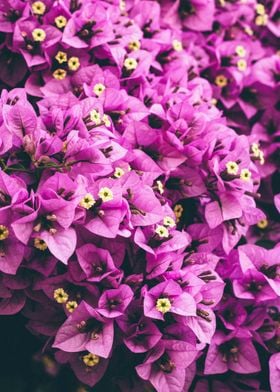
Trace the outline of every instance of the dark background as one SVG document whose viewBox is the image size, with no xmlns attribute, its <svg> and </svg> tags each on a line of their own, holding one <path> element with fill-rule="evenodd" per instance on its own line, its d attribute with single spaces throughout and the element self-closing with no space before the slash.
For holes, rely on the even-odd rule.
<svg viewBox="0 0 280 392">
<path fill-rule="evenodd" d="M 53 377 L 45 373 L 44 367 L 40 361 L 34 359 L 37 353 L 41 352 L 43 344 L 39 339 L 35 337 L 25 328 L 26 320 L 20 315 L 14 316 L 0 316 L 0 392 L 73 392 L 77 390 L 78 386 L 71 371 L 66 368 L 61 369 L 57 377 Z"/>
</svg>

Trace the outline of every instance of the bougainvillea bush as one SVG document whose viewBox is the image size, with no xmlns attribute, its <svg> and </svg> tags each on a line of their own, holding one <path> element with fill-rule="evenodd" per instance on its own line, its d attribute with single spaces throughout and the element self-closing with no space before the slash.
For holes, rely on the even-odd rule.
<svg viewBox="0 0 280 392">
<path fill-rule="evenodd" d="M 91 0 L 26 1 L 2 0 L 0 6 L 0 79 L 1 83 L 0 146 L 0 315 L 13 315 L 20 312 L 26 321 L 26 327 L 41 342 L 37 358 L 54 377 L 60 370 L 69 367 L 81 384 L 79 391 L 92 390 L 106 384 L 106 390 L 175 392 L 190 391 L 280 391 L 280 225 L 279 221 L 280 199 L 279 173 L 280 151 L 280 56 L 277 46 L 280 34 L 280 1 L 232 0 L 95 1 Z"/>
</svg>

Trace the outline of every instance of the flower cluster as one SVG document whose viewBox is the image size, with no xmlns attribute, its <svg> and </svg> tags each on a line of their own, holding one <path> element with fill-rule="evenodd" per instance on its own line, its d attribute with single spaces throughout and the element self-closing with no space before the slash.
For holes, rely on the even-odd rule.
<svg viewBox="0 0 280 392">
<path fill-rule="evenodd" d="M 172 392 L 212 390 L 266 390 L 279 391 L 280 359 L 280 237 L 280 191 L 279 186 L 280 132 L 279 128 L 280 57 L 276 47 L 279 36 L 279 1 L 235 0 L 164 0 L 160 2 L 144 0 L 111 1 L 83 0 L 37 1 L 5 0 L 0 3 L 0 128 L 0 315 L 21 313 L 28 319 L 27 329 L 42 338 L 45 351 L 59 363 L 69 365 L 81 383 L 90 386 L 110 380 L 110 390 Z"/>
</svg>

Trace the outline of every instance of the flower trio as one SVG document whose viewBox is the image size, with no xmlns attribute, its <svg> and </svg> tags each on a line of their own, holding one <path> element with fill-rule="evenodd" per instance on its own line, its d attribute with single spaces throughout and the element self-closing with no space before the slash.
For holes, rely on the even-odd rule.
<svg viewBox="0 0 280 392">
<path fill-rule="evenodd" d="M 280 1 L 226 0 L 101 1 L 87 0 L 31 1 L 3 0 L 0 5 L 0 78 L 1 82 L 0 183 L 0 315 L 10 315 L 21 312 L 28 321 L 27 328 L 41 339 L 44 352 L 59 363 L 69 365 L 80 382 L 91 387 L 104 380 L 111 380 L 112 390 L 176 392 L 187 391 L 280 390 L 280 247 L 276 245 L 280 236 L 279 212 L 280 206 L 279 165 L 280 159 L 279 103 L 280 57 L 276 44 L 280 36 L 279 17 Z"/>
</svg>

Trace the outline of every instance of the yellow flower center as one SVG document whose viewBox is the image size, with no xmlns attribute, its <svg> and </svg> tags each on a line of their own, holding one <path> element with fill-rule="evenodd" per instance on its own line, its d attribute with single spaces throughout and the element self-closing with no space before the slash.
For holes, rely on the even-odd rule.
<svg viewBox="0 0 280 392">
<path fill-rule="evenodd" d="M 176 226 L 176 224 L 173 218 L 168 216 L 164 217 L 163 221 L 165 226 L 171 227 L 171 228 Z"/>
<path fill-rule="evenodd" d="M 118 167 L 116 167 L 114 173 L 114 177 L 118 178 L 122 177 L 125 173 L 125 172 L 122 168 Z"/>
<path fill-rule="evenodd" d="M 78 69 L 80 66 L 80 62 L 78 57 L 71 57 L 68 61 L 68 66 L 70 70 L 74 71 L 78 70 Z"/>
<path fill-rule="evenodd" d="M 255 6 L 256 13 L 259 15 L 263 15 L 267 12 L 265 12 L 265 8 L 263 4 L 259 3 L 258 2 Z"/>
<path fill-rule="evenodd" d="M 241 57 L 245 57 L 246 55 L 246 49 L 241 45 L 237 45 L 235 49 L 235 53 L 239 56 Z"/>
<path fill-rule="evenodd" d="M 97 125 L 100 125 L 102 121 L 101 122 L 101 117 L 98 111 L 94 109 L 92 110 L 91 110 L 90 114 L 90 118 L 93 123 Z"/>
<path fill-rule="evenodd" d="M 100 96 L 104 91 L 106 87 L 102 83 L 99 83 L 95 84 L 93 88 L 93 93 L 94 91 L 95 95 Z"/>
<path fill-rule="evenodd" d="M 2 241 L 8 238 L 9 234 L 9 231 L 7 227 L 3 225 L 0 225 L 0 241 Z"/>
<path fill-rule="evenodd" d="M 136 59 L 132 58 L 126 58 L 124 62 L 124 66 L 126 69 L 127 70 L 135 70 L 137 67 L 138 63 Z"/>
<path fill-rule="evenodd" d="M 175 40 L 172 41 L 172 46 L 175 51 L 179 51 L 178 52 L 183 50 L 183 46 L 181 41 L 175 39 Z"/>
<path fill-rule="evenodd" d="M 125 0 L 120 0 L 119 5 L 120 12 L 121 11 L 125 11 L 126 9 L 126 4 Z"/>
<path fill-rule="evenodd" d="M 265 26 L 267 24 L 268 20 L 268 15 L 266 14 L 262 15 L 258 15 L 255 20 L 255 24 L 258 26 Z"/>
<path fill-rule="evenodd" d="M 39 15 L 43 15 L 45 13 L 46 7 L 44 3 L 40 1 L 35 1 L 32 5 L 32 10 L 34 14 Z"/>
<path fill-rule="evenodd" d="M 45 354 L 42 358 L 42 362 L 44 365 L 46 369 L 51 370 L 56 368 L 56 364 L 54 360 L 48 356 L 46 355 Z"/>
<path fill-rule="evenodd" d="M 217 75 L 215 79 L 215 84 L 219 87 L 223 87 L 227 86 L 228 82 L 228 79 L 223 75 Z"/>
<path fill-rule="evenodd" d="M 264 154 L 262 150 L 260 150 L 259 157 L 259 163 L 262 165 L 265 163 Z"/>
<path fill-rule="evenodd" d="M 167 298 L 158 298 L 156 304 L 156 309 L 160 312 L 164 314 L 168 312 L 171 308 L 171 303 L 169 299 Z"/>
<path fill-rule="evenodd" d="M 61 80 L 65 79 L 65 76 L 66 78 L 67 74 L 66 70 L 60 68 L 56 70 L 53 73 L 53 77 L 58 80 Z"/>
<path fill-rule="evenodd" d="M 35 238 L 34 241 L 34 247 L 42 251 L 44 251 L 48 248 L 46 243 L 43 239 L 39 238 Z"/>
<path fill-rule="evenodd" d="M 70 312 L 68 313 L 72 313 L 78 306 L 78 303 L 75 301 L 68 301 L 66 304 L 66 309 Z"/>
<path fill-rule="evenodd" d="M 104 187 L 100 189 L 98 195 L 102 200 L 103 202 L 107 202 L 113 200 L 113 193 L 111 189 L 107 187 Z"/>
<path fill-rule="evenodd" d="M 59 62 L 57 63 L 61 64 L 67 61 L 67 54 L 64 52 L 60 51 L 56 54 L 55 59 Z"/>
<path fill-rule="evenodd" d="M 128 44 L 128 48 L 131 50 L 135 51 L 140 49 L 141 45 L 141 42 L 138 40 L 134 41 L 133 41 Z"/>
<path fill-rule="evenodd" d="M 159 180 L 157 182 L 156 180 L 157 187 L 160 194 L 163 194 L 164 192 L 164 187 L 163 183 Z"/>
<path fill-rule="evenodd" d="M 252 174 L 250 170 L 246 168 L 242 169 L 240 174 L 240 178 L 245 181 L 249 181 L 251 178 Z"/>
<path fill-rule="evenodd" d="M 96 202 L 92 194 L 88 193 L 87 193 L 80 202 L 79 204 L 80 206 L 85 208 L 86 209 L 90 209 L 95 203 Z"/>
<path fill-rule="evenodd" d="M 257 224 L 258 228 L 263 229 L 267 228 L 268 224 L 268 220 L 267 219 L 264 219 L 260 220 Z"/>
<path fill-rule="evenodd" d="M 262 150 L 260 149 L 258 144 L 257 143 L 253 143 L 251 146 L 251 152 L 252 152 L 254 157 L 257 158 L 258 158 L 260 164 L 263 165 L 265 163 L 264 154 Z"/>
<path fill-rule="evenodd" d="M 41 42 L 45 40 L 46 36 L 46 34 L 44 30 L 39 28 L 35 28 L 32 32 L 32 36 L 34 40 L 34 41 L 39 42 Z"/>
<path fill-rule="evenodd" d="M 254 33 L 252 29 L 248 26 L 247 25 L 244 29 L 245 33 L 250 36 L 252 36 Z"/>
<path fill-rule="evenodd" d="M 86 387 L 81 386 L 80 385 L 76 391 L 77 392 L 89 392 L 88 389 L 84 388 Z"/>
<path fill-rule="evenodd" d="M 239 71 L 245 71 L 247 68 L 247 63 L 245 59 L 239 59 L 237 62 L 237 67 Z"/>
<path fill-rule="evenodd" d="M 178 205 L 175 205 L 174 209 L 174 213 L 176 217 L 176 222 L 178 222 L 182 215 L 183 211 L 184 211 L 182 205 L 180 204 L 176 204 Z"/>
<path fill-rule="evenodd" d="M 255 143 L 254 142 L 251 146 L 251 150 L 256 158 L 257 156 L 258 158 L 260 150 L 259 148 L 259 144 Z"/>
<path fill-rule="evenodd" d="M 110 119 L 108 115 L 104 114 L 102 118 L 102 120 L 105 126 L 108 127 L 112 124 L 111 123 Z"/>
<path fill-rule="evenodd" d="M 239 165 L 236 162 L 230 161 L 226 163 L 226 169 L 228 174 L 237 175 L 239 169 Z"/>
<path fill-rule="evenodd" d="M 67 19 L 62 15 L 58 16 L 57 16 L 54 21 L 56 25 L 58 28 L 62 28 L 66 26 L 67 22 Z"/>
<path fill-rule="evenodd" d="M 99 364 L 100 360 L 99 356 L 98 356 L 94 354 L 90 353 L 83 356 L 82 359 L 85 365 L 89 367 L 93 367 Z"/>
<path fill-rule="evenodd" d="M 165 226 L 161 225 L 157 225 L 157 229 L 156 227 L 155 232 L 160 238 L 168 238 L 169 236 L 169 232 L 167 228 Z"/>
<path fill-rule="evenodd" d="M 60 304 L 63 304 L 67 302 L 69 297 L 69 295 L 65 292 L 63 288 L 59 288 L 55 290 L 54 291 L 53 296 L 56 302 Z"/>
</svg>

